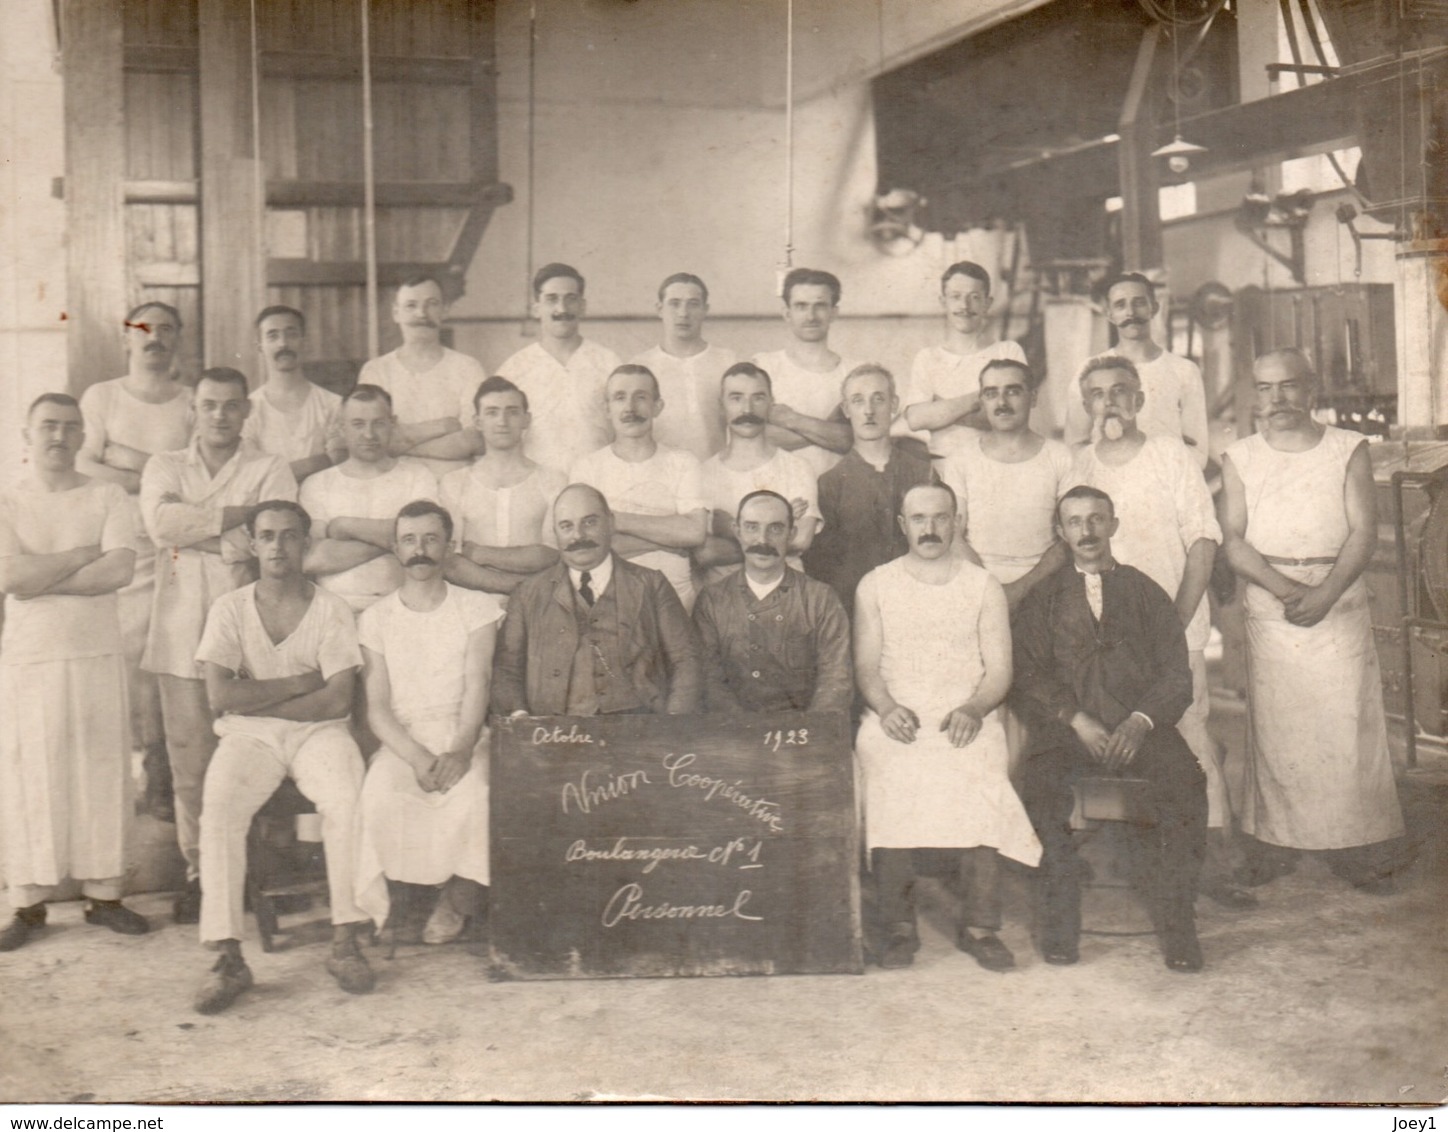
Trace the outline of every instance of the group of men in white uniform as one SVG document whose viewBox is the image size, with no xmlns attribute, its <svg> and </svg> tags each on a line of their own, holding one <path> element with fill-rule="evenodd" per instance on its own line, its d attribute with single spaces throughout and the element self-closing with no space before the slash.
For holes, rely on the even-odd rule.
<svg viewBox="0 0 1448 1132">
<path fill-rule="evenodd" d="M 131 723 L 155 779 L 162 726 L 188 883 L 173 912 L 220 952 L 196 1006 L 221 1010 L 251 983 L 240 949 L 246 826 L 285 775 L 292 776 L 321 813 L 336 935 L 327 967 L 349 992 L 373 986 L 358 938 L 408 886 L 445 887 L 420 937 L 449 940 L 480 915 L 487 882 L 486 725 L 494 647 L 509 593 L 559 560 L 552 506 L 567 483 L 590 484 L 610 515 L 613 555 L 663 574 L 684 608 L 749 559 L 736 527 L 740 499 L 763 490 L 789 502 L 788 563 L 799 570 L 822 531 L 849 541 L 849 569 L 814 559 L 855 617 L 854 664 L 866 712 L 859 741 L 868 848 L 965 848 L 985 897 L 957 941 L 990 970 L 1013 966 L 990 901 L 997 850 L 1033 866 L 1042 849 L 1007 776 L 1007 733 L 1016 759 L 1032 754 L 1031 738 L 1009 710 L 1011 617 L 1045 580 L 1080 576 L 1102 650 L 1113 647 L 1090 576 L 1124 563 L 1165 591 L 1189 655 L 1191 696 L 1178 728 L 1205 777 L 1209 826 L 1217 832 L 1201 890 L 1231 907 L 1256 903 L 1228 874 L 1224 849 L 1232 823 L 1217 748 L 1206 732 L 1207 585 L 1218 546 L 1247 583 L 1253 740 L 1241 824 L 1252 853 L 1237 882 L 1259 885 L 1288 870 L 1293 849 L 1333 850 L 1332 866 L 1367 890 L 1390 889 L 1401 826 L 1361 580 L 1375 534 L 1370 469 L 1361 439 L 1312 420 L 1316 379 L 1301 353 L 1280 350 L 1257 362 L 1259 432 L 1228 449 L 1222 526 L 1205 483 L 1206 413 L 1200 372 L 1153 341 L 1154 286 L 1139 274 L 1109 280 L 1104 297 L 1119 345 L 1083 365 L 1065 444 L 1031 430 L 1038 381 L 1017 344 L 992 340 L 989 274 L 963 261 L 941 278 L 946 342 L 920 353 L 902 390 L 882 367 L 845 360 L 828 343 L 842 290 L 830 273 L 798 268 L 783 281 L 787 346 L 743 362 L 703 338 L 709 291 L 697 275 L 670 275 L 657 292 L 664 342 L 627 364 L 583 335 L 585 279 L 568 264 L 547 264 L 532 281 L 539 338 L 490 374 L 475 360 L 442 344 L 445 291 L 432 277 L 404 282 L 392 307 L 402 345 L 367 364 L 344 399 L 304 377 L 305 316 L 270 306 L 255 321 L 265 381 L 254 390 L 236 369 L 206 369 L 189 391 L 173 379 L 181 316 L 156 302 L 128 315 L 129 373 L 70 398 L 46 394 L 29 411 L 30 477 L 0 499 L 0 588 L 8 595 L 0 658 L 0 776 L 11 920 L 0 950 L 16 948 L 44 924 L 46 895 L 67 874 L 84 881 L 88 920 L 133 933 L 147 924 L 119 903 Z M 1127 706 L 1117 736 L 1062 716 L 1106 773 L 1123 771 L 1149 731 L 1175 724 Z M 876 857 L 891 903 L 883 965 L 906 965 L 915 946 L 908 860 Z M 1078 512 L 1107 501 L 1110 534 L 1068 536 L 1059 502 L 1069 492 Z M 921 798 L 929 782 L 951 780 L 969 746 L 992 751 L 951 794 Z M 1189 924 L 1166 949 L 1169 967 L 1195 971 L 1202 962 Z M 1356 690 L 1324 712 L 1315 694 L 1327 682 Z M 1074 962 L 1075 949 L 1058 939 L 1047 960 Z"/>
</svg>

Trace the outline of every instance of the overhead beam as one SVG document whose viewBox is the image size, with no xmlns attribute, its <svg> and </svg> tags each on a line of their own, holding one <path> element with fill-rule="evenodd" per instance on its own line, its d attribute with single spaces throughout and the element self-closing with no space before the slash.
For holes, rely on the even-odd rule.
<svg viewBox="0 0 1448 1132">
<path fill-rule="evenodd" d="M 263 234 L 263 200 L 252 113 L 251 31 L 246 6 L 226 0 L 198 0 L 201 181 L 201 238 L 205 365 L 242 367 L 254 354 L 251 320 L 265 304 L 266 286 Z"/>
<path fill-rule="evenodd" d="M 439 85 L 467 85 L 472 79 L 473 61 L 462 57 L 376 56 L 372 59 L 373 82 L 402 82 Z M 260 54 L 260 70 L 265 77 L 321 80 L 326 79 L 360 81 L 361 56 L 285 51 L 265 51 Z M 172 45 L 136 44 L 124 48 L 124 66 L 127 71 L 156 73 L 197 71 L 199 64 L 199 48 Z"/>
<path fill-rule="evenodd" d="M 121 323 L 127 308 L 125 239 L 120 190 L 125 174 L 124 88 L 122 67 L 123 19 L 121 0 L 61 0 L 60 11 L 63 36 L 66 213 L 67 221 L 67 348 L 69 387 L 77 395 L 93 382 L 118 376 L 124 369 Z"/>
<path fill-rule="evenodd" d="M 379 183 L 376 187 L 376 202 L 379 207 L 467 207 L 478 203 L 489 208 L 511 201 L 512 191 L 509 185 L 466 181 L 408 181 Z M 363 206 L 363 188 L 358 182 L 331 182 L 296 180 L 274 180 L 266 183 L 266 201 L 271 206 L 289 208 Z M 127 204 L 179 204 L 196 203 L 199 183 L 193 179 L 172 181 L 126 181 L 123 198 Z"/>
<path fill-rule="evenodd" d="M 306 259 L 275 258 L 268 261 L 268 279 L 273 287 L 344 286 L 364 286 L 366 282 L 366 264 L 364 260 L 348 261 L 318 261 Z M 408 261 L 404 262 L 379 262 L 377 266 L 379 286 L 394 288 L 410 277 L 419 274 L 434 274 L 443 279 L 449 272 L 449 265 L 445 263 Z"/>
</svg>

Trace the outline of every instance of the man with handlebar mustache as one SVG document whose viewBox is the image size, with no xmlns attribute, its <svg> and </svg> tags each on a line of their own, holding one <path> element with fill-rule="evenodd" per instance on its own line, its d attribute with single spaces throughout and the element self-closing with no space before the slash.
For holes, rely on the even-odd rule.
<svg viewBox="0 0 1448 1132">
<path fill-rule="evenodd" d="M 601 492 L 588 484 L 574 483 L 563 490 L 554 504 L 553 523 L 562 562 L 525 580 L 511 596 L 498 647 L 494 671 L 492 709 L 499 714 L 570 715 L 641 713 L 688 714 L 699 710 L 702 678 L 697 637 L 673 588 L 659 571 L 636 565 L 613 552 L 614 517 Z"/>
<path fill-rule="evenodd" d="M 1169 436 L 1183 442 L 1199 468 L 1205 468 L 1208 458 L 1208 429 L 1204 386 L 1200 370 L 1192 361 L 1167 351 L 1153 340 L 1151 323 L 1160 310 L 1153 284 L 1143 275 L 1132 271 L 1109 279 L 1103 291 L 1108 321 L 1116 329 L 1118 340 L 1112 352 L 1131 360 L 1139 375 L 1146 406 L 1137 424 L 1146 436 Z M 1095 439 L 1089 414 L 1073 397 L 1067 397 L 1064 438 L 1069 447 Z"/>
</svg>

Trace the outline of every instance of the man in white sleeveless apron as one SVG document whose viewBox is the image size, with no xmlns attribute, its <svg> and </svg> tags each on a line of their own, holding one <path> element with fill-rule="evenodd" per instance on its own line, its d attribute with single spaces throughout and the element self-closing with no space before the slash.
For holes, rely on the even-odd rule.
<svg viewBox="0 0 1448 1132">
<path fill-rule="evenodd" d="M 1332 870 L 1366 892 L 1391 893 L 1403 856 L 1404 824 L 1387 743 L 1381 677 L 1362 575 L 1377 544 L 1377 519 L 1367 441 L 1357 433 L 1318 424 L 1311 416 L 1319 380 L 1302 352 L 1288 348 L 1263 355 L 1253 366 L 1260 432 L 1232 444 L 1223 460 L 1225 548 L 1234 570 L 1245 579 L 1249 667 L 1249 746 L 1242 828 L 1256 841 L 1240 879 L 1261 885 L 1292 869 L 1296 849 L 1325 851 Z"/>
<path fill-rule="evenodd" d="M 900 524 L 909 542 L 909 552 L 869 572 L 857 588 L 854 645 L 858 686 L 869 706 L 856 737 L 867 844 L 876 880 L 879 918 L 888 935 L 879 961 L 882 967 L 908 967 L 918 946 L 911 896 L 913 848 L 959 848 L 963 901 L 956 945 L 991 971 L 1013 968 L 1014 956 L 996 934 L 1000 927 L 999 860 L 1001 854 L 1034 867 L 1042 850 L 1009 779 L 1006 736 L 998 710 L 1011 682 L 1010 620 L 1002 587 L 985 569 L 950 552 L 957 520 L 955 492 L 941 484 L 911 487 L 901 503 Z"/>
</svg>

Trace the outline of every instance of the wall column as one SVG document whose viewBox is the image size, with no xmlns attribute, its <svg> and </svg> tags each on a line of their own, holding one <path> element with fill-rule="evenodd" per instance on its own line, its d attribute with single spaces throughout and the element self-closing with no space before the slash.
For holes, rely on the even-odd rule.
<svg viewBox="0 0 1448 1132">
<path fill-rule="evenodd" d="M 205 366 L 232 366 L 251 374 L 256 349 L 251 321 L 265 304 L 266 290 L 263 228 L 264 188 L 254 151 L 251 33 L 248 5 L 242 0 L 199 0 L 199 86 L 201 146 L 201 242 L 204 337 L 203 359 Z"/>
</svg>

